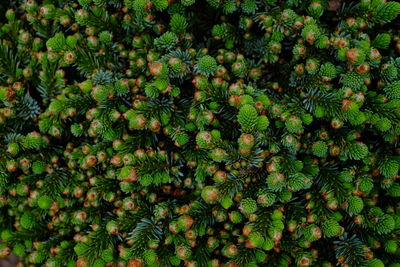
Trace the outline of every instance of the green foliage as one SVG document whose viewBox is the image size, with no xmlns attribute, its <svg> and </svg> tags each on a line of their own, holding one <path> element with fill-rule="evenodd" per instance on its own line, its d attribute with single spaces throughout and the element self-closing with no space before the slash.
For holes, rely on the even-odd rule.
<svg viewBox="0 0 400 267">
<path fill-rule="evenodd" d="M 199 59 L 197 65 L 196 65 L 200 73 L 205 74 L 210 74 L 217 70 L 217 64 L 216 60 L 212 57 L 208 55 L 205 55 Z"/>
<path fill-rule="evenodd" d="M 333 219 L 329 219 L 321 224 L 321 228 L 324 235 L 324 236 L 329 237 L 333 237 L 339 234 L 340 230 L 340 226 L 338 222 L 337 221 Z"/>
<path fill-rule="evenodd" d="M 173 49 L 176 45 L 178 41 L 178 38 L 175 33 L 171 32 L 167 32 L 162 35 L 154 40 L 154 45 L 158 48 L 164 50 L 169 50 Z"/>
<path fill-rule="evenodd" d="M 377 48 L 386 49 L 388 48 L 390 44 L 391 38 L 390 34 L 386 33 L 379 33 L 375 38 L 372 44 L 372 46 Z"/>
<path fill-rule="evenodd" d="M 399 140 L 400 128 L 400 5 L 398 1 L 368 0 L 341 1 L 213 0 L 52 0 L 19 1 L 13 0 L 0 2 L 0 240 L 0 258 L 13 253 L 20 256 L 20 266 L 141 266 L 160 267 L 183 266 L 368 266 L 398 266 L 400 262 L 398 238 L 400 225 Z"/>
<path fill-rule="evenodd" d="M 392 1 L 391 1 L 384 3 L 380 4 L 374 9 L 373 14 L 373 19 L 378 22 L 389 22 L 397 17 L 400 13 L 400 3 Z"/>
<path fill-rule="evenodd" d="M 179 14 L 175 14 L 171 17 L 170 26 L 172 31 L 178 34 L 184 33 L 186 29 L 188 26 L 188 24 L 185 17 Z"/>
<path fill-rule="evenodd" d="M 237 116 L 238 121 L 244 132 L 251 132 L 255 127 L 257 123 L 258 114 L 256 110 L 252 105 L 246 104 L 240 108 L 239 112 Z"/>
</svg>

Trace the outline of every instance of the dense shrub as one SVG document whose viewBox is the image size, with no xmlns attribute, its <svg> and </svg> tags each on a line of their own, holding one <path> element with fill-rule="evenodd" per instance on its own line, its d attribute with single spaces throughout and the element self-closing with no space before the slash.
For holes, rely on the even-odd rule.
<svg viewBox="0 0 400 267">
<path fill-rule="evenodd" d="M 399 169 L 400 99 L 400 2 L 373 0 L 346 1 L 332 0 L 9 0 L 0 2 L 0 206 L 0 256 L 19 255 L 23 266 L 247 266 L 382 266 L 399 267 L 400 197 Z"/>
</svg>

